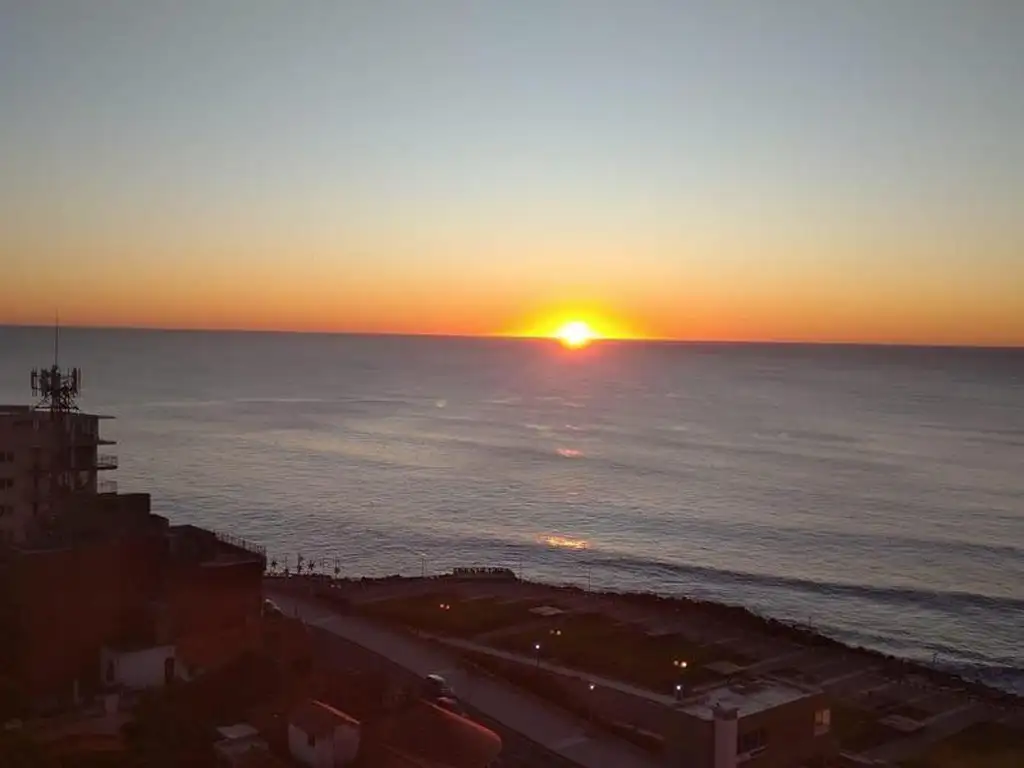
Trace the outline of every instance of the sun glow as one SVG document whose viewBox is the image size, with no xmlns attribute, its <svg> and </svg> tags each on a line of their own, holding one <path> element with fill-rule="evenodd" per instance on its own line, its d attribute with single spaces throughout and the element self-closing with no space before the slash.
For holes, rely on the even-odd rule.
<svg viewBox="0 0 1024 768">
<path fill-rule="evenodd" d="M 568 322 L 561 326 L 555 331 L 554 335 L 566 348 L 575 349 L 581 348 L 589 344 L 598 337 L 594 330 L 585 322 L 579 320 Z"/>
<path fill-rule="evenodd" d="M 589 549 L 590 543 L 585 539 L 552 534 L 539 536 L 537 540 L 541 543 L 554 548 L 560 548 L 574 550 L 584 550 Z"/>
</svg>

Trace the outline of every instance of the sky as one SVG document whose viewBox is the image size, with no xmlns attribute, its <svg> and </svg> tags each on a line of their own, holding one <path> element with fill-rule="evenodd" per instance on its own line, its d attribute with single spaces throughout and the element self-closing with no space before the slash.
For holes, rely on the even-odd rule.
<svg viewBox="0 0 1024 768">
<path fill-rule="evenodd" d="M 0 323 L 50 323 L 57 309 L 66 324 L 454 334 L 546 333 L 562 322 L 582 318 L 603 335 L 654 338 L 1024 345 L 1024 2 L 941 0 L 705 0 L 441 0 L 140 2 L 0 2 Z"/>
</svg>

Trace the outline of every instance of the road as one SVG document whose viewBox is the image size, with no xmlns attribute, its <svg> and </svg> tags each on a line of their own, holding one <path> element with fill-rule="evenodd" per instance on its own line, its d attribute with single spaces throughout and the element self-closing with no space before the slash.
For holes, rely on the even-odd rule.
<svg viewBox="0 0 1024 768">
<path fill-rule="evenodd" d="M 662 765 L 660 761 L 621 741 L 588 731 L 586 724 L 557 708 L 547 705 L 510 684 L 470 672 L 460 666 L 457 656 L 433 645 L 387 629 L 355 616 L 339 615 L 324 606 L 269 589 L 268 594 L 286 613 L 381 655 L 419 676 L 434 672 L 444 675 L 460 693 L 467 703 L 487 716 L 561 756 L 585 768 L 656 768 Z"/>
</svg>

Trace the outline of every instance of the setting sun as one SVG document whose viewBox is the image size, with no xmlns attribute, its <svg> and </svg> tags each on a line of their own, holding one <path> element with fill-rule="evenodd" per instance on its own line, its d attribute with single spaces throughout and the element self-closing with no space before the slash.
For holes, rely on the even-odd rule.
<svg viewBox="0 0 1024 768">
<path fill-rule="evenodd" d="M 572 321 L 563 325 L 556 331 L 554 335 L 562 344 L 568 348 L 575 349 L 583 347 L 587 345 L 598 337 L 591 327 L 586 323 L 582 321 Z"/>
</svg>

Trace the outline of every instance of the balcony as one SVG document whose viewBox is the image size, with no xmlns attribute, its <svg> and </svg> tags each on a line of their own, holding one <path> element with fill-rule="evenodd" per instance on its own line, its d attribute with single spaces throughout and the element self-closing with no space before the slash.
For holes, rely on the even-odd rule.
<svg viewBox="0 0 1024 768">
<path fill-rule="evenodd" d="M 118 465 L 118 456 L 111 454 L 98 454 L 96 460 L 96 470 L 108 470 L 117 469 Z"/>
<path fill-rule="evenodd" d="M 116 494 L 118 490 L 117 482 L 112 480 L 103 480 L 97 482 L 97 494 Z"/>
</svg>

